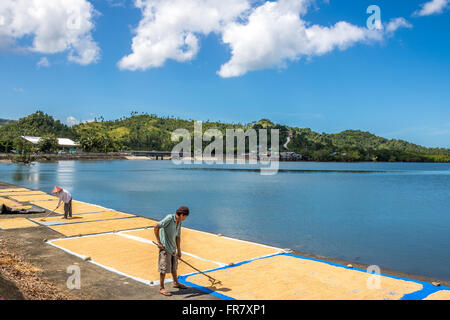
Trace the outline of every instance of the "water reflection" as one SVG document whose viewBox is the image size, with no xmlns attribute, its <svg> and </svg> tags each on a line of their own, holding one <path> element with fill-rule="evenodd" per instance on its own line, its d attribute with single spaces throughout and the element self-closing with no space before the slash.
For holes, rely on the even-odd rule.
<svg viewBox="0 0 450 320">
<path fill-rule="evenodd" d="M 74 161 L 59 161 L 56 166 L 56 181 L 55 185 L 61 186 L 66 189 L 70 191 L 73 190 L 76 170 L 76 162 Z"/>
<path fill-rule="evenodd" d="M 38 184 L 40 180 L 39 170 L 35 170 L 35 167 L 39 165 L 40 164 L 17 164 L 16 166 L 15 164 L 15 169 L 14 173 L 12 177 L 14 182 L 20 183 L 23 182 L 29 182 L 33 184 Z"/>
</svg>

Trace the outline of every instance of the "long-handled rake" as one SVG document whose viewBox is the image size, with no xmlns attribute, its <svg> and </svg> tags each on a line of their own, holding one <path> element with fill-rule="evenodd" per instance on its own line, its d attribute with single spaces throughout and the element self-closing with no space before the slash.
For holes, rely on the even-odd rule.
<svg viewBox="0 0 450 320">
<path fill-rule="evenodd" d="M 181 261 L 187 265 L 201 274 L 207 277 L 210 282 L 211 282 L 211 286 L 213 286 L 217 284 L 220 285 L 222 284 L 221 281 L 218 280 L 206 274 L 189 263 L 184 260 L 180 258 L 177 258 Z M 152 241 L 157 247 L 158 245 L 156 242 Z M 167 250 L 163 249 L 163 250 L 167 252 Z"/>
<path fill-rule="evenodd" d="M 55 212 L 56 208 L 54 210 L 50 211 L 50 213 L 43 218 L 42 217 L 41 221 L 45 221 L 45 219 L 49 217 L 52 213 L 57 213 Z"/>
</svg>

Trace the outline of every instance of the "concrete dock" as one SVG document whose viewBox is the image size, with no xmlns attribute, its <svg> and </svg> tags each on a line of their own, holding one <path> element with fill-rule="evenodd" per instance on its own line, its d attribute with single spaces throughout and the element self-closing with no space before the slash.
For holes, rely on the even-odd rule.
<svg viewBox="0 0 450 320">
<path fill-rule="evenodd" d="M 379 275 L 368 271 L 365 265 L 307 254 L 182 227 L 182 241 L 183 259 L 210 276 L 219 280 L 221 284 L 212 286 L 207 277 L 195 271 L 185 264 L 179 263 L 180 281 L 191 288 L 178 291 L 170 299 L 285 300 L 421 300 L 427 299 L 450 300 L 450 286 L 449 282 L 382 269 Z M 82 298 L 103 299 L 168 299 L 158 294 L 159 276 L 157 269 L 158 250 L 154 243 L 153 228 L 158 221 L 130 213 L 120 212 L 113 209 L 73 200 L 73 218 L 68 220 L 61 219 L 63 211 L 59 210 L 50 217 L 43 219 L 46 214 L 19 215 L 0 215 L 0 238 L 12 243 L 11 247 L 24 255 L 41 269 L 42 276 L 64 288 L 68 277 L 66 268 L 74 264 L 80 267 L 82 274 L 81 288 L 78 292 Z M 0 187 L 0 198 L 5 204 L 26 207 L 32 205 L 51 211 L 56 205 L 57 198 L 38 190 L 3 184 Z M 168 283 L 168 290 L 174 292 Z"/>
</svg>

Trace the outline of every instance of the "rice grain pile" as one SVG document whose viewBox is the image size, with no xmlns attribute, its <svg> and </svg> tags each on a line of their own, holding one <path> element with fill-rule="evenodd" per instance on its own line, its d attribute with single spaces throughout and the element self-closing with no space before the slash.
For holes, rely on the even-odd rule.
<svg viewBox="0 0 450 320">
<path fill-rule="evenodd" d="M 0 276 L 16 285 L 25 299 L 28 300 L 77 300 L 77 297 L 63 291 L 53 284 L 39 277 L 39 273 L 41 270 L 29 263 L 23 260 L 23 258 L 8 250 L 5 241 L 0 240 Z"/>
</svg>

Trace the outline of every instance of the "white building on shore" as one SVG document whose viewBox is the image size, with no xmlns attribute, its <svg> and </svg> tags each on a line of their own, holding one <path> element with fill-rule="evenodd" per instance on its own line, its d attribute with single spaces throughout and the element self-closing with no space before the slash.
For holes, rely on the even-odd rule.
<svg viewBox="0 0 450 320">
<path fill-rule="evenodd" d="M 57 138 L 58 142 L 58 146 L 64 149 L 75 149 L 80 146 L 72 140 L 67 138 Z M 25 136 L 21 136 L 22 139 L 35 145 L 37 145 L 40 141 L 42 139 L 41 137 Z"/>
</svg>

